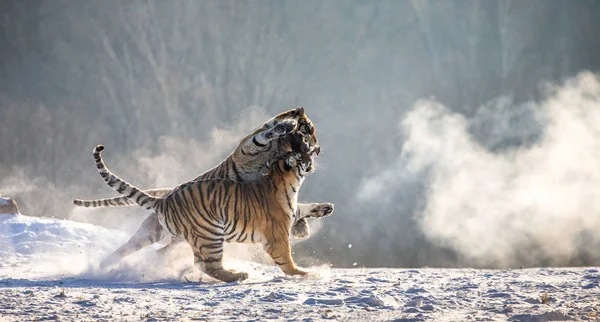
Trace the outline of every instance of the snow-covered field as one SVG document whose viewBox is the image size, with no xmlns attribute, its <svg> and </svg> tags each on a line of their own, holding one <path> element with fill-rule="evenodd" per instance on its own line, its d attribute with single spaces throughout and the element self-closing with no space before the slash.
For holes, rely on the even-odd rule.
<svg viewBox="0 0 600 322">
<path fill-rule="evenodd" d="M 325 266 L 309 268 L 322 276 L 317 279 L 286 278 L 275 266 L 230 258 L 224 263 L 227 267 L 247 271 L 251 278 L 241 283 L 224 284 L 203 278 L 191 268 L 191 258 L 175 254 L 168 258 L 157 258 L 151 248 L 129 257 L 122 265 L 107 272 L 100 272 L 95 265 L 101 257 L 127 239 L 125 234 L 89 224 L 17 215 L 0 215 L 0 321 L 65 320 L 69 321 L 102 320 L 206 320 L 210 321 L 229 320 L 395 320 L 400 321 L 439 320 L 507 320 L 530 321 L 565 320 L 600 320 L 600 272 L 598 268 L 567 268 L 508 270 L 444 269 L 331 269 Z"/>
</svg>

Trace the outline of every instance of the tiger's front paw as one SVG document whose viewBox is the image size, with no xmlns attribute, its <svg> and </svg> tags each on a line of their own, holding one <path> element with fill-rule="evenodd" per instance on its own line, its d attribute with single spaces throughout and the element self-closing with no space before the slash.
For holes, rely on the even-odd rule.
<svg viewBox="0 0 600 322">
<path fill-rule="evenodd" d="M 271 138 L 274 138 L 283 136 L 291 132 L 296 128 L 298 124 L 297 121 L 293 120 L 288 120 L 283 122 L 279 123 L 273 127 L 273 129 L 271 133 Z"/>
<path fill-rule="evenodd" d="M 316 204 L 310 211 L 309 215 L 305 216 L 308 218 L 320 218 L 328 216 L 332 214 L 334 210 L 334 204 L 332 203 L 323 203 L 319 204 Z"/>
</svg>

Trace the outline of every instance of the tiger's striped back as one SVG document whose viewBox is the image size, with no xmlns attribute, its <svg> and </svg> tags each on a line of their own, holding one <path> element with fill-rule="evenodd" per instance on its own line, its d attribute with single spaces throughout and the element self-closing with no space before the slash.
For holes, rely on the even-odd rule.
<svg viewBox="0 0 600 322">
<path fill-rule="evenodd" d="M 241 182 L 225 179 L 214 179 L 189 182 L 178 187 L 171 193 L 164 197 L 165 203 L 158 206 L 157 213 L 165 215 L 165 223 L 172 234 L 186 238 L 190 235 L 201 231 L 203 236 L 211 239 L 218 238 L 222 234 L 225 242 L 254 243 L 261 242 L 268 230 L 278 229 L 280 234 L 289 235 L 289 230 L 296 216 L 297 204 L 297 195 L 306 174 L 312 171 L 311 160 L 289 167 L 287 158 L 280 158 L 270 169 L 268 174 L 254 182 Z M 294 160 L 298 157 L 287 157 Z"/>
</svg>

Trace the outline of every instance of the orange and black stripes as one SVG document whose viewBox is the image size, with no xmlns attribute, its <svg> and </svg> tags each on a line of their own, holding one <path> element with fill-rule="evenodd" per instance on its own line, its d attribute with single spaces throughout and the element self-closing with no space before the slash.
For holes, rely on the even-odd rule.
<svg viewBox="0 0 600 322">
<path fill-rule="evenodd" d="M 286 274 L 305 274 L 296 268 L 291 257 L 288 237 L 297 209 L 297 193 L 306 174 L 312 172 L 312 162 L 303 162 L 296 152 L 278 161 L 271 167 L 268 175 L 255 182 L 242 183 L 227 179 L 214 179 L 184 183 L 165 196 L 160 198 L 149 195 L 108 171 L 100 155 L 104 147 L 100 145 L 94 149 L 94 157 L 100 176 L 114 189 L 145 208 L 156 212 L 163 228 L 174 236 L 183 238 L 191 245 L 195 255 L 195 261 L 205 273 L 220 280 L 229 281 L 245 278 L 243 274 L 227 271 L 222 266 L 223 242 L 255 243 L 261 242 L 267 251 Z"/>
<path fill-rule="evenodd" d="M 199 181 L 217 178 L 228 179 L 240 182 L 256 181 L 261 177 L 266 164 L 283 156 L 292 151 L 301 152 L 319 147 L 312 122 L 305 114 L 304 108 L 297 108 L 282 113 L 268 121 L 262 126 L 242 139 L 234 151 L 220 164 L 195 178 L 191 181 Z M 157 214 L 153 213 L 145 219 L 142 225 L 131 239 L 110 256 L 110 262 L 114 262 L 127 255 L 156 242 L 165 236 L 160 225 Z M 74 200 L 75 205 L 86 207 L 107 207 L 130 206 L 136 204 L 136 200 L 128 199 L 126 195 L 120 197 L 97 200 Z M 305 219 L 298 219 L 298 227 L 292 231 L 299 237 L 308 237 L 308 226 Z M 174 188 L 144 190 L 149 196 L 163 197 L 172 192 Z M 239 240 L 244 240 L 248 238 L 252 241 L 259 239 L 256 235 L 251 233 L 250 237 L 242 236 Z M 286 133 L 294 122 L 298 125 L 293 128 L 293 133 Z M 169 245 L 179 242 L 181 240 L 172 240 Z M 138 196 L 137 202 L 142 201 L 143 196 Z M 224 225 L 231 228 L 229 222 Z M 238 229 L 237 223 L 233 228 Z M 301 209 L 308 209 L 306 206 Z"/>
</svg>

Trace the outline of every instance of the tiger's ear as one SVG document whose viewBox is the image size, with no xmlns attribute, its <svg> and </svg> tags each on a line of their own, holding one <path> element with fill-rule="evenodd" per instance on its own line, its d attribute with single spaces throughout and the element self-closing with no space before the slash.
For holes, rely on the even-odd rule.
<svg viewBox="0 0 600 322">
<path fill-rule="evenodd" d="M 294 116 L 304 116 L 305 114 L 305 108 L 302 106 L 298 107 L 294 110 Z"/>
<path fill-rule="evenodd" d="M 272 120 L 279 120 L 279 121 L 290 118 L 295 118 L 299 116 L 303 116 L 305 112 L 304 107 L 299 107 L 297 108 L 291 109 L 281 113 L 275 116 Z"/>
</svg>

